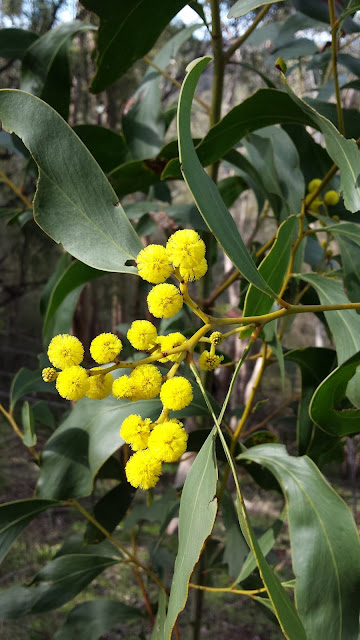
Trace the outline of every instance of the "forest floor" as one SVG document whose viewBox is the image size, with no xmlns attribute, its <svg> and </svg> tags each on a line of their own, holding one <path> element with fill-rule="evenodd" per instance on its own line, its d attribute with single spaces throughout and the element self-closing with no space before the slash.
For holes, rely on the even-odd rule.
<svg viewBox="0 0 360 640">
<path fill-rule="evenodd" d="M 29 584 L 38 570 L 54 557 L 65 537 L 84 534 L 85 526 L 78 513 L 60 508 L 45 512 L 32 521 L 15 543 L 1 566 L 0 581 L 0 591 L 16 584 Z M 26 616 L 20 619 L 0 621 L 0 640 L 50 640 L 63 624 L 75 604 L 106 597 L 143 610 L 143 602 L 136 578 L 130 564 L 121 563 L 104 571 L 83 591 L 74 600 L 58 609 L 41 615 Z M 283 636 L 278 627 L 269 617 L 263 607 L 246 597 L 220 593 L 207 592 L 204 598 L 199 638 L 209 640 L 267 640 L 280 640 Z M 5 424 L 0 422 L 0 437 L 2 444 L 0 459 L 0 500 L 5 502 L 32 497 L 36 482 L 37 469 L 25 448 Z M 277 493 L 259 489 L 245 473 L 242 479 L 248 508 L 254 528 L 259 531 L 267 528 L 277 519 L 283 504 L 282 497 Z M 286 580 L 292 578 L 288 530 L 285 523 L 269 559 L 282 579 Z M 144 640 L 151 636 L 151 626 L 146 618 L 127 624 L 121 624 L 102 636 L 102 640 Z M 140 557 L 146 561 L 149 545 L 157 539 L 160 524 L 152 522 L 142 525 L 137 550 Z M 179 620 L 179 632 L 181 640 L 191 640 L 192 634 L 189 623 L 194 617 L 193 610 L 197 606 L 193 589 L 187 605 Z M 228 576 L 224 566 L 219 564 L 211 578 L 211 584 L 218 586 L 228 586 Z M 336 488 L 349 504 L 350 490 L 345 481 L 336 477 Z M 129 534 L 119 526 L 115 535 L 126 545 L 130 546 Z M 213 535 L 215 542 L 225 537 L 221 521 Z M 169 536 L 168 551 L 173 552 L 176 544 L 174 536 Z M 144 493 L 139 491 L 134 500 L 144 502 Z M 156 592 L 150 591 L 151 600 L 156 607 Z M 167 488 L 165 481 L 159 491 L 165 493 Z"/>
</svg>

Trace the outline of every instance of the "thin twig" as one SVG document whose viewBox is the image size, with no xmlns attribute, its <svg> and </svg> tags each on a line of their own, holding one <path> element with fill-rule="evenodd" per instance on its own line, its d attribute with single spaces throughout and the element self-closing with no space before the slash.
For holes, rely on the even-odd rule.
<svg viewBox="0 0 360 640">
<path fill-rule="evenodd" d="M 28 209 L 32 209 L 33 205 L 15 184 L 0 170 L 0 180 L 1 180 L 6 183 L 15 194 L 21 199 Z"/>
<path fill-rule="evenodd" d="M 225 62 L 228 62 L 233 54 L 238 48 L 244 44 L 244 43 L 269 11 L 272 6 L 268 5 L 262 8 L 258 13 L 256 17 L 253 22 L 243 35 L 238 38 L 229 48 L 224 54 Z"/>
</svg>

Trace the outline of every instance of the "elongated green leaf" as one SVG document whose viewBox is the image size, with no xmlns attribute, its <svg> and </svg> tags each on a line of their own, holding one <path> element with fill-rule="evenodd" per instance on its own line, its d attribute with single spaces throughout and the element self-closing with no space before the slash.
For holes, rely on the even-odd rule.
<svg viewBox="0 0 360 640">
<path fill-rule="evenodd" d="M 79 401 L 69 415 L 47 442 L 43 450 L 37 495 L 41 497 L 66 499 L 72 497 L 79 497 L 91 494 L 94 479 L 98 471 L 106 461 L 123 443 L 119 433 L 122 422 L 130 414 L 139 414 L 144 418 L 148 417 L 154 420 L 158 417 L 161 411 L 161 404 L 158 398 L 151 400 L 143 400 L 135 402 L 119 401 L 113 398 L 108 398 L 100 401 L 85 399 Z M 181 418 L 190 415 L 207 415 L 207 409 L 199 391 L 195 385 L 194 390 L 194 399 L 190 406 L 179 412 L 172 412 L 173 417 Z"/>
<path fill-rule="evenodd" d="M 0 563 L 11 547 L 13 543 L 17 538 L 25 527 L 30 523 L 35 516 L 49 508 L 61 505 L 58 501 L 54 500 L 38 499 L 29 499 L 4 504 L 0 505 Z"/>
<path fill-rule="evenodd" d="M 265 558 L 274 546 L 277 537 L 284 523 L 283 519 L 279 518 L 263 535 L 259 537 L 258 542 L 259 546 Z M 257 562 L 253 552 L 250 550 L 245 560 L 239 574 L 234 582 L 234 584 L 242 583 L 257 567 Z"/>
<path fill-rule="evenodd" d="M 105 529 L 111 533 L 126 514 L 131 504 L 135 491 L 133 487 L 126 482 L 125 481 L 113 488 L 108 492 L 98 501 L 94 507 L 94 515 L 96 519 Z M 97 543 L 104 539 L 104 534 L 89 521 L 83 541 L 87 544 Z"/>
<path fill-rule="evenodd" d="M 324 226 L 322 230 L 328 231 L 337 237 L 337 236 L 346 238 L 346 239 L 350 240 L 358 246 L 360 246 L 360 230 L 359 225 L 348 222 L 343 222 L 345 223 L 333 224 L 328 226 Z M 329 222 L 325 217 L 326 222 Z"/>
<path fill-rule="evenodd" d="M 98 36 L 98 48 L 97 71 L 92 81 L 91 89 L 94 93 L 98 93 L 114 82 L 123 75 L 134 62 L 145 55 L 155 43 L 165 27 L 178 12 L 187 4 L 186 0 L 173 0 L 169 2 L 165 0 L 154 0 L 150 3 L 146 0 L 124 0 L 120 3 L 116 0 L 83 0 L 85 8 L 96 13 L 100 19 L 100 24 Z M 146 29 L 139 29 L 139 24 L 146 25 Z"/>
<path fill-rule="evenodd" d="M 20 89 L 39 97 L 49 104 L 66 119 L 68 118 L 71 85 L 68 55 L 68 41 L 78 33 L 94 29 L 94 26 L 77 21 L 73 21 L 56 26 L 33 42 L 24 55 L 22 65 Z"/>
<path fill-rule="evenodd" d="M 162 590 L 160 590 L 159 595 L 158 609 L 155 620 L 153 631 L 150 640 L 162 640 L 162 636 L 166 615 L 166 608 L 167 600 L 165 592 Z"/>
<path fill-rule="evenodd" d="M 278 124 L 298 124 L 317 128 L 316 123 L 295 104 L 285 92 L 274 89 L 259 89 L 258 91 L 228 112 L 221 121 L 211 128 L 204 138 L 196 147 L 198 158 L 203 166 L 207 166 L 217 161 L 227 153 L 247 134 L 267 126 Z M 170 161 L 163 173 L 163 177 L 177 177 L 180 172 L 179 160 L 175 159 Z M 266 109 L 263 108 L 266 103 Z"/>
<path fill-rule="evenodd" d="M 293 234 L 297 221 L 296 216 L 292 216 L 282 223 L 277 232 L 276 240 L 268 254 L 264 259 L 259 267 L 259 272 L 271 288 L 277 293 L 280 291 L 289 264 Z M 260 292 L 252 285 L 250 285 L 245 299 L 245 303 L 243 313 L 244 316 L 255 316 L 269 313 L 274 301 L 265 294 Z"/>
<path fill-rule="evenodd" d="M 312 119 L 323 134 L 327 151 L 335 164 L 340 168 L 341 188 L 343 192 L 345 206 L 349 211 L 356 212 L 360 209 L 360 152 L 354 140 L 345 139 L 328 119 L 321 115 L 313 108 L 298 97 L 284 79 L 285 87 L 289 95 L 296 105 L 303 109 L 304 113 Z"/>
<path fill-rule="evenodd" d="M 223 494 L 220 506 L 226 533 L 226 539 L 224 551 L 223 560 L 228 566 L 228 574 L 233 577 L 239 574 L 249 553 L 249 547 L 240 528 L 236 510 L 233 501 L 232 497 L 229 491 L 225 490 Z"/>
<path fill-rule="evenodd" d="M 93 268 L 78 261 L 73 261 L 64 272 L 57 282 L 51 293 L 48 303 L 44 319 L 43 330 L 43 334 L 46 334 L 49 324 L 53 318 L 61 304 L 68 295 L 68 294 L 82 285 L 104 275 L 104 272 Z"/>
<path fill-rule="evenodd" d="M 98 555 L 84 554 L 71 554 L 57 557 L 39 571 L 29 586 L 14 586 L 0 593 L 0 618 L 7 619 L 17 618 L 29 614 L 41 613 L 58 608 L 73 598 L 102 571 L 120 561 L 120 559 Z"/>
<path fill-rule="evenodd" d="M 299 455 L 303 455 L 307 453 L 313 436 L 314 428 L 313 422 L 309 415 L 309 403 L 316 389 L 335 364 L 336 357 L 334 350 L 312 347 L 307 348 L 292 350 L 285 354 L 285 359 L 294 362 L 299 366 L 301 373 L 301 395 L 299 405 L 297 429 L 297 442 Z"/>
<path fill-rule="evenodd" d="M 360 300 L 360 260 L 359 247 L 353 242 L 347 238 L 339 234 L 337 237 L 337 241 L 340 251 L 345 290 L 350 301 L 357 302 Z"/>
<path fill-rule="evenodd" d="M 136 91 L 130 99 L 122 119 L 123 131 L 134 159 L 144 159 L 156 156 L 163 145 L 163 140 L 165 133 L 165 121 L 162 108 L 160 89 L 161 73 L 150 65 Z M 204 25 L 198 24 L 181 30 L 166 43 L 157 54 L 153 61 L 156 66 L 164 70 L 176 56 L 182 45 L 190 38 L 194 31 Z"/>
<path fill-rule="evenodd" d="M 29 47 L 38 39 L 38 35 L 30 31 L 16 28 L 4 28 L 0 30 L 0 57 L 12 59 L 22 59 Z"/>
<path fill-rule="evenodd" d="M 85 602 L 75 607 L 70 613 L 63 627 L 58 630 L 52 638 L 52 640 L 98 640 L 114 627 L 122 623 L 127 623 L 141 617 L 141 611 L 135 608 L 116 601 L 104 599 Z"/>
<path fill-rule="evenodd" d="M 24 433 L 23 442 L 27 447 L 32 447 L 36 445 L 37 439 L 34 428 L 34 417 L 32 409 L 27 401 L 24 401 L 22 409 L 22 421 L 23 429 Z"/>
<path fill-rule="evenodd" d="M 228 14 L 228 18 L 234 18 L 241 17 L 261 6 L 274 4 L 277 0 L 258 1 L 260 0 L 237 0 L 230 10 Z"/>
<path fill-rule="evenodd" d="M 41 228 L 57 242 L 62 244 L 73 255 L 92 267 L 107 271 L 124 272 L 130 271 L 134 272 L 134 268 L 125 266 L 126 260 L 134 259 L 142 246 L 137 236 L 120 205 L 115 194 L 101 170 L 86 148 L 64 121 L 53 109 L 34 96 L 17 90 L 1 90 L 0 95 L 0 115 L 5 129 L 18 135 L 33 155 L 39 167 L 39 180 L 34 205 L 35 219 Z"/>
<path fill-rule="evenodd" d="M 305 628 L 307 640 L 327 640 L 332 637 L 346 640 L 356 640 L 358 636 L 358 607 L 355 597 L 360 567 L 359 541 L 355 525 L 349 509 L 327 482 L 312 461 L 306 457 L 297 458 L 288 455 L 283 445 L 261 445 L 252 448 L 240 456 L 245 459 L 253 461 L 268 468 L 275 476 L 283 488 L 288 504 L 288 514 L 293 567 L 296 579 L 295 594 L 298 611 Z"/>
<path fill-rule="evenodd" d="M 325 311 L 325 316 L 333 337 L 336 348 L 338 359 L 338 363 L 341 364 L 360 350 L 360 317 L 354 310 Z M 347 304 L 350 302 L 345 294 L 342 283 L 339 281 L 313 273 L 301 274 L 301 278 L 312 285 L 315 288 L 320 300 L 321 304 Z"/>
<path fill-rule="evenodd" d="M 31 371 L 26 368 L 21 368 L 14 377 L 11 385 L 10 394 L 10 409 L 13 410 L 16 404 L 24 395 L 38 391 L 45 392 L 53 391 L 48 384 L 43 381 L 41 375 L 41 371 Z"/>
<path fill-rule="evenodd" d="M 170 594 L 168 609 L 164 627 L 163 640 L 170 640 L 173 628 L 179 614 L 183 609 L 186 602 L 190 577 L 200 555 L 204 542 L 211 532 L 214 524 L 217 510 L 216 488 L 218 475 L 215 454 L 215 447 L 214 443 L 216 431 L 214 427 L 196 458 L 185 481 L 181 499 L 179 517 L 179 544 Z"/>
<path fill-rule="evenodd" d="M 130 159 L 130 154 L 124 137 L 116 132 L 101 126 L 95 125 L 76 125 L 73 129 L 77 135 L 87 147 L 104 172 L 108 173 L 115 168 L 126 162 Z"/>
<path fill-rule="evenodd" d="M 259 289 L 271 295 L 275 295 L 259 273 L 244 244 L 231 215 L 225 205 L 215 184 L 203 169 L 194 149 L 190 128 L 191 105 L 197 82 L 203 69 L 211 58 L 205 57 L 191 64 L 188 68 L 188 73 L 183 83 L 179 99 L 178 120 L 179 154 L 184 178 L 200 212 L 209 227 L 233 263 L 246 278 Z"/>
<path fill-rule="evenodd" d="M 347 387 L 349 382 L 356 376 L 355 380 L 357 387 L 359 384 L 359 379 L 360 375 L 357 371 L 360 361 L 359 354 L 355 354 L 353 357 L 343 363 L 328 376 L 325 379 L 316 390 L 312 398 L 309 409 L 311 419 L 326 432 L 336 436 L 342 436 L 350 434 L 358 433 L 360 429 L 360 409 L 343 409 L 343 403 L 347 394 Z"/>
</svg>

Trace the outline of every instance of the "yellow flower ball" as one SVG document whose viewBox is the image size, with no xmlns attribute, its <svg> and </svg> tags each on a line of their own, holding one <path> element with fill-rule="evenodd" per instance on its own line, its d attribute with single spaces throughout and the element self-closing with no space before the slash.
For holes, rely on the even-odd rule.
<svg viewBox="0 0 360 640">
<path fill-rule="evenodd" d="M 77 401 L 85 396 L 89 389 L 89 377 L 87 371 L 83 368 L 79 366 L 66 367 L 67 368 L 60 372 L 56 380 L 56 387 L 59 395 L 68 400 Z"/>
<path fill-rule="evenodd" d="M 112 388 L 112 392 L 114 397 L 118 399 L 125 399 L 133 401 L 140 399 L 139 389 L 136 381 L 129 376 L 123 375 L 114 381 Z"/>
<path fill-rule="evenodd" d="M 223 356 L 211 355 L 209 351 L 204 350 L 200 356 L 199 361 L 199 365 L 201 370 L 207 371 L 211 371 L 217 368 L 223 359 Z"/>
<path fill-rule="evenodd" d="M 183 307 L 183 298 L 178 288 L 174 285 L 164 283 L 166 284 L 160 284 L 154 287 L 149 293 L 147 299 L 149 310 L 152 315 L 158 318 L 169 318 L 175 315 Z"/>
<path fill-rule="evenodd" d="M 140 488 L 146 490 L 154 487 L 158 481 L 162 471 L 162 465 L 160 460 L 155 457 L 149 449 L 144 449 L 146 450 L 139 451 L 132 456 L 127 463 L 125 469 L 126 476 L 129 483 L 136 488 Z"/>
<path fill-rule="evenodd" d="M 169 333 L 167 336 L 159 336 L 158 342 L 159 340 L 160 348 L 162 353 L 166 353 L 170 350 L 181 345 L 186 342 L 186 338 L 179 332 Z M 180 356 L 181 356 L 181 352 L 179 352 L 160 359 L 158 360 L 161 362 L 171 361 L 175 362 L 178 361 Z"/>
<path fill-rule="evenodd" d="M 137 264 L 139 276 L 143 279 L 151 283 L 156 284 L 163 283 L 173 272 L 173 267 L 169 260 L 165 247 L 155 244 L 151 244 L 141 250 L 137 257 Z"/>
<path fill-rule="evenodd" d="M 195 267 L 205 258 L 205 245 L 196 231 L 188 229 L 180 230 L 171 235 L 166 246 L 166 250 L 171 263 L 176 267 L 182 267 L 186 269 Z"/>
<path fill-rule="evenodd" d="M 46 382 L 51 382 L 57 379 L 58 373 L 55 369 L 51 367 L 47 367 L 42 370 L 42 377 L 45 383 Z"/>
<path fill-rule="evenodd" d="M 99 372 L 99 375 L 89 376 L 89 389 L 85 395 L 91 399 L 100 400 L 108 397 L 111 392 L 114 380 L 111 373 L 107 373 L 100 367 L 92 369 Z"/>
<path fill-rule="evenodd" d="M 91 355 L 95 362 L 102 364 L 106 364 L 114 360 L 120 352 L 122 348 L 122 343 L 120 339 L 115 335 L 111 333 L 102 333 L 93 339 L 90 346 L 90 351 Z"/>
<path fill-rule="evenodd" d="M 188 435 L 182 425 L 176 421 L 168 421 L 154 426 L 148 440 L 148 446 L 150 451 L 158 458 L 164 462 L 172 463 L 178 460 L 186 450 Z"/>
<path fill-rule="evenodd" d="M 74 336 L 66 334 L 59 334 L 52 339 L 48 348 L 48 356 L 51 363 L 56 367 L 62 369 L 78 365 L 82 362 L 84 354 L 83 344 Z"/>
<path fill-rule="evenodd" d="M 137 320 L 132 323 L 130 328 L 127 333 L 127 337 L 132 346 L 136 349 L 141 350 L 147 350 L 154 346 L 156 342 L 157 338 L 157 331 L 155 326 L 151 322 L 144 320 Z"/>
<path fill-rule="evenodd" d="M 174 410 L 181 410 L 190 404 L 193 398 L 193 393 L 191 383 L 184 377 L 177 376 L 168 380 L 162 385 L 160 393 L 160 398 L 163 404 L 167 409 Z"/>
<path fill-rule="evenodd" d="M 188 281 L 197 280 L 204 276 L 207 271 L 208 267 L 207 262 L 204 257 L 200 262 L 192 267 L 185 267 L 181 264 L 179 268 L 180 275 L 183 280 L 187 282 Z"/>
<path fill-rule="evenodd" d="M 212 344 L 216 346 L 222 343 L 224 339 L 222 334 L 220 331 L 216 331 L 212 333 L 209 338 Z"/>
<path fill-rule="evenodd" d="M 138 391 L 139 397 L 142 399 L 151 399 L 157 396 L 160 391 L 162 380 L 162 376 L 158 368 L 151 364 L 146 364 L 135 367 L 130 376 L 130 380 L 134 382 Z"/>
<path fill-rule="evenodd" d="M 312 179 L 308 185 L 308 190 L 310 193 L 316 190 L 320 185 L 322 181 L 321 179 Z"/>
<path fill-rule="evenodd" d="M 151 420 L 147 417 L 144 421 L 140 415 L 131 414 L 123 422 L 120 431 L 121 438 L 128 444 L 130 444 L 134 451 L 143 450 L 147 448 L 149 435 L 151 428 Z"/>
<path fill-rule="evenodd" d="M 339 203 L 340 198 L 339 194 L 334 190 L 330 190 L 325 193 L 324 197 L 324 201 L 326 205 L 330 206 L 334 206 Z"/>
</svg>

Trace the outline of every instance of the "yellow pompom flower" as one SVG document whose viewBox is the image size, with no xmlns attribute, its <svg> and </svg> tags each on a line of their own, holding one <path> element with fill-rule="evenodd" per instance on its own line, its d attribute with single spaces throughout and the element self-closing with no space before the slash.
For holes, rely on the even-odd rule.
<svg viewBox="0 0 360 640">
<path fill-rule="evenodd" d="M 122 343 L 120 339 L 115 335 L 111 333 L 102 333 L 93 339 L 90 346 L 90 352 L 92 357 L 97 363 L 102 364 L 106 364 L 114 360 L 114 359 L 120 352 L 122 348 Z"/>
<path fill-rule="evenodd" d="M 205 245 L 196 231 L 188 229 L 184 230 L 180 230 L 171 235 L 166 246 L 166 250 L 171 263 L 176 267 L 180 266 L 186 269 L 195 267 L 205 258 Z"/>
<path fill-rule="evenodd" d="M 132 346 L 136 349 L 141 350 L 147 350 L 154 346 L 156 342 L 157 338 L 157 331 L 155 326 L 151 322 L 144 320 L 137 320 L 132 322 L 131 326 L 127 333 L 127 337 Z"/>
<path fill-rule="evenodd" d="M 133 401 L 140 399 L 139 389 L 136 381 L 129 376 L 123 375 L 114 381 L 112 388 L 112 392 L 114 397 L 118 399 L 125 399 Z"/>
<path fill-rule="evenodd" d="M 101 367 L 93 368 L 93 371 L 99 371 L 99 375 L 89 376 L 89 389 L 85 395 L 91 399 L 100 400 L 108 397 L 111 391 L 114 380 L 111 373 L 106 373 Z"/>
<path fill-rule="evenodd" d="M 123 440 L 132 447 L 133 451 L 143 450 L 147 448 L 149 435 L 151 428 L 151 421 L 148 417 L 143 421 L 140 415 L 131 414 L 123 422 L 120 431 L 120 435 Z"/>
<path fill-rule="evenodd" d="M 42 378 L 46 383 L 56 380 L 58 373 L 55 369 L 51 367 L 47 367 L 42 370 Z"/>
<path fill-rule="evenodd" d="M 162 380 L 162 376 L 158 368 L 151 364 L 143 364 L 145 365 L 140 365 L 134 368 L 130 376 L 130 381 L 134 382 L 138 391 L 139 397 L 142 399 L 151 399 L 157 396 L 160 391 Z"/>
<path fill-rule="evenodd" d="M 127 463 L 125 469 L 126 476 L 129 483 L 136 488 L 140 488 L 146 490 L 154 487 L 158 481 L 162 471 L 162 465 L 160 460 L 154 456 L 149 449 L 144 449 L 146 450 L 139 451 L 132 456 Z"/>
<path fill-rule="evenodd" d="M 159 341 L 161 353 L 166 353 L 170 350 L 181 345 L 186 342 L 186 338 L 179 332 L 169 333 L 167 336 L 159 336 L 158 343 Z M 181 352 L 170 355 L 163 358 L 159 359 L 160 362 L 172 361 L 174 362 L 178 361 L 181 354 Z"/>
<path fill-rule="evenodd" d="M 204 276 L 207 271 L 208 267 L 207 262 L 204 257 L 200 262 L 192 267 L 185 267 L 180 264 L 179 270 L 181 278 L 186 282 L 199 279 Z"/>
<path fill-rule="evenodd" d="M 181 410 L 190 404 L 193 398 L 193 393 L 191 384 L 186 378 L 179 376 L 167 380 L 162 386 L 160 393 L 160 398 L 163 404 L 167 409 L 174 410 Z"/>
<path fill-rule="evenodd" d="M 151 244 L 141 250 L 137 257 L 137 264 L 139 276 L 143 279 L 151 283 L 156 284 L 163 283 L 173 272 L 173 267 L 169 260 L 165 247 L 155 244 Z"/>
<path fill-rule="evenodd" d="M 178 460 L 186 450 L 188 435 L 182 425 L 182 424 L 176 421 L 168 421 L 154 426 L 148 440 L 148 446 L 150 451 L 158 458 L 164 462 L 172 463 Z"/>
<path fill-rule="evenodd" d="M 324 197 L 324 201 L 326 205 L 330 206 L 334 206 L 339 203 L 340 198 L 339 194 L 334 190 L 330 190 L 325 193 Z"/>
<path fill-rule="evenodd" d="M 83 368 L 79 366 L 71 366 L 60 372 L 56 380 L 56 387 L 59 395 L 66 399 L 76 401 L 84 397 L 89 389 L 89 377 L 87 371 Z"/>
<path fill-rule="evenodd" d="M 223 356 L 211 355 L 209 351 L 204 350 L 200 356 L 199 361 L 199 365 L 201 370 L 207 371 L 211 371 L 217 368 L 223 359 Z"/>
<path fill-rule="evenodd" d="M 316 179 L 318 178 L 311 180 L 309 184 L 308 185 L 308 190 L 310 193 L 316 190 L 320 185 L 322 181 L 321 179 Z"/>
<path fill-rule="evenodd" d="M 160 284 L 154 287 L 149 293 L 147 299 L 149 310 L 152 315 L 158 318 L 169 318 L 175 315 L 183 307 L 183 298 L 178 288 L 174 285 L 165 283 L 166 284 Z"/>
<path fill-rule="evenodd" d="M 56 367 L 62 369 L 78 365 L 82 362 L 84 354 L 83 346 L 77 337 L 67 334 L 59 334 L 52 339 L 48 348 L 48 356 L 51 363 Z"/>
<path fill-rule="evenodd" d="M 221 332 L 220 331 L 216 331 L 212 333 L 209 338 L 211 342 L 211 344 L 215 345 L 215 346 L 220 344 L 223 342 L 224 338 Z"/>
</svg>

